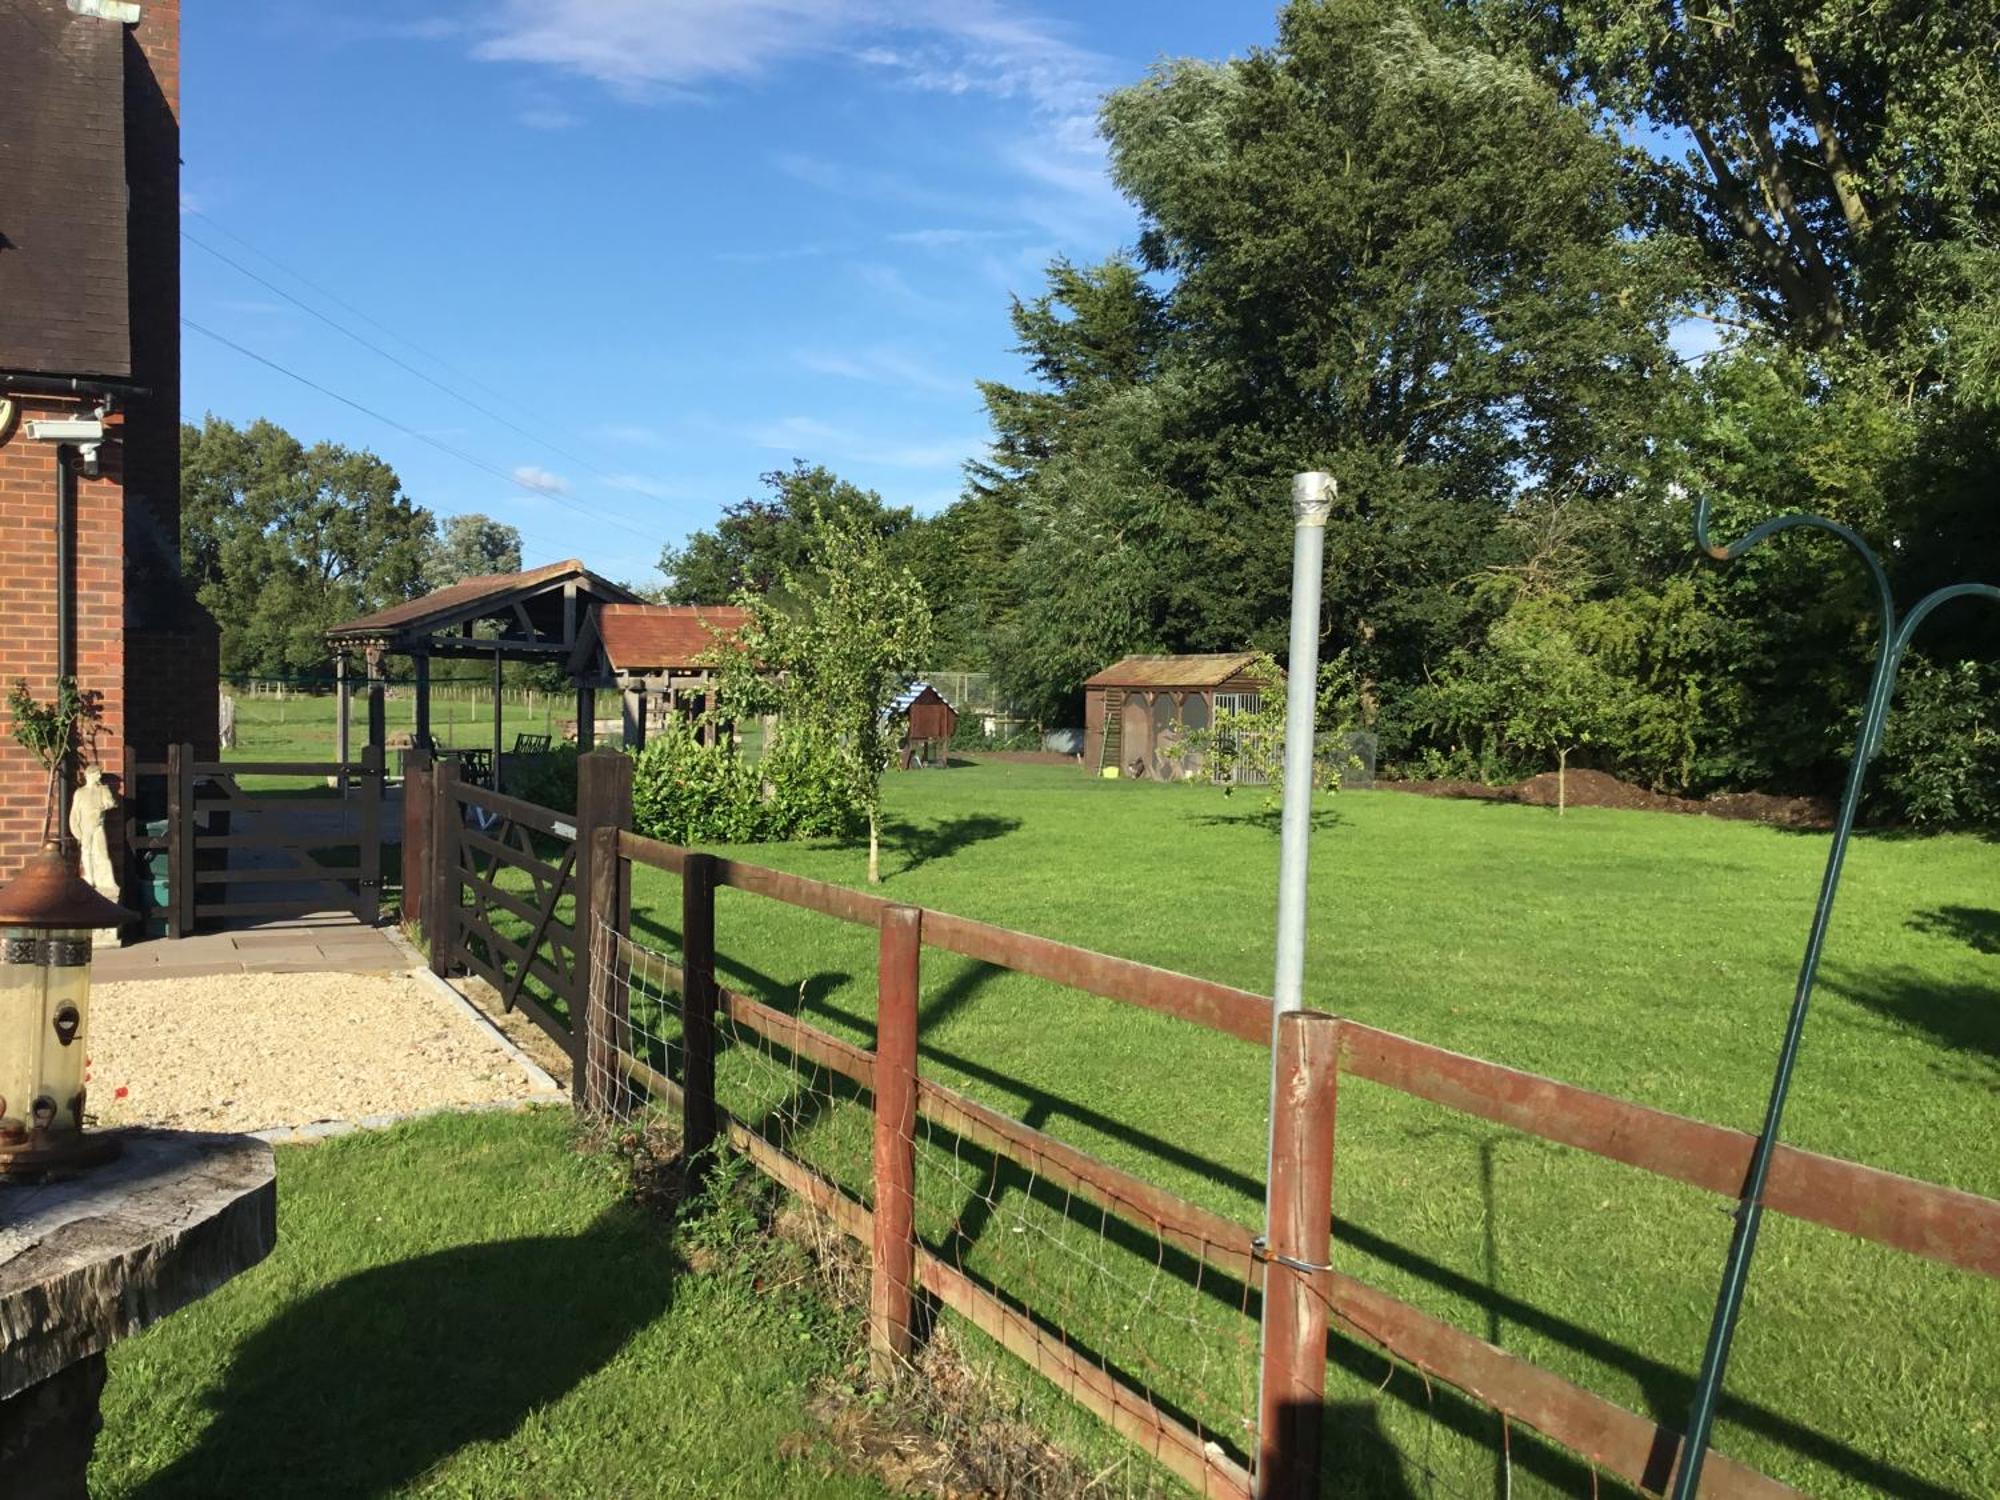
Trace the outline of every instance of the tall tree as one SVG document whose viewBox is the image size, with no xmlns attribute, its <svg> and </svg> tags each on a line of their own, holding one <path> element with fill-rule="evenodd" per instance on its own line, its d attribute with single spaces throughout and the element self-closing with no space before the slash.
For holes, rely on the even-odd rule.
<svg viewBox="0 0 2000 1500">
<path fill-rule="evenodd" d="M 424 585 L 432 591 L 470 577 L 517 572 L 522 568 L 522 537 L 517 527 L 494 520 L 480 512 L 444 517 L 427 547 L 424 564 Z"/>
<path fill-rule="evenodd" d="M 308 448 L 283 429 L 262 419 L 243 429 L 210 414 L 200 427 L 184 424 L 182 442 L 182 553 L 184 574 L 221 626 L 222 669 L 231 674 L 286 675 L 323 670 L 329 661 L 322 632 L 342 620 L 420 593 L 433 518 L 407 498 L 393 469 L 373 454 L 321 441 Z"/>
</svg>

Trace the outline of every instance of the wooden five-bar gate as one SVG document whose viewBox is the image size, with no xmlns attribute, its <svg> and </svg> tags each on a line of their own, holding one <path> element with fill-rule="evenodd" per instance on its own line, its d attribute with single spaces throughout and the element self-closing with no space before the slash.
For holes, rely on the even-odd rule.
<svg viewBox="0 0 2000 1500">
<path fill-rule="evenodd" d="M 1664 1493 L 1684 1456 L 1678 1433 L 1332 1267 L 1335 1103 L 1342 1074 L 1733 1199 L 1744 1184 L 1754 1142 L 1751 1135 L 1579 1088 L 1326 1014 L 1293 1013 L 1276 1029 L 1280 1102 L 1268 1221 L 1260 1233 L 924 1076 L 918 1061 L 920 969 L 925 948 L 946 952 L 1170 1016 L 1261 1047 L 1274 1043 L 1270 1000 L 1254 992 L 651 839 L 630 831 L 629 761 L 601 751 L 585 757 L 577 821 L 463 786 L 441 765 L 425 802 L 433 875 L 425 918 L 440 967 L 463 963 L 520 1000 L 520 975 L 540 976 L 568 1013 L 529 1012 L 573 1048 L 580 1107 L 605 1108 L 609 1093 L 636 1088 L 677 1107 L 693 1161 L 724 1141 L 867 1248 L 871 1260 L 870 1343 L 881 1369 L 908 1358 L 923 1297 L 956 1311 L 1204 1495 L 1301 1497 L 1317 1493 L 1331 1324 L 1646 1492 Z M 1087 1359 L 1088 1330 L 1057 1329 L 920 1238 L 914 1220 L 915 1145 L 920 1127 L 945 1130 L 1236 1280 L 1260 1299 L 1261 1351 L 1255 1439 L 1231 1454 L 1108 1364 Z M 714 893 L 726 887 L 879 931 L 875 1047 L 867 1049 L 717 983 Z M 2000 1277 L 2000 1201 L 1790 1147 L 1779 1147 L 1767 1186 L 1766 1208 L 1979 1275 Z M 844 1078 L 870 1098 L 875 1124 L 870 1188 L 865 1202 L 729 1112 L 715 1096 L 717 1039 L 726 1029 Z M 669 976 L 680 995 L 679 1077 L 619 1046 L 630 1001 L 618 964 L 589 964 L 590 941 L 630 942 L 630 867 L 638 862 L 681 878 L 681 957 Z M 1711 1454 L 1701 1492 L 1715 1497 L 1777 1497 L 1797 1492 L 1743 1464 Z M 478 856 L 532 870 L 538 899 L 506 899 Z M 496 933 L 482 913 L 497 907 L 534 926 L 525 944 Z M 500 838 L 471 829 L 472 816 L 512 822 Z M 560 855 L 514 831 L 562 842 Z"/>
</svg>

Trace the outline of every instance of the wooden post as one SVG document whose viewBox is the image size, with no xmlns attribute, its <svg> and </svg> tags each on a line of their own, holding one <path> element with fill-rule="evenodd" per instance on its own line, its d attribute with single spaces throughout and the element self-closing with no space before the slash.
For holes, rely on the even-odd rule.
<svg viewBox="0 0 2000 1500">
<path fill-rule="evenodd" d="M 916 1245 L 914 1215 L 918 1016 L 922 911 L 900 905 L 883 912 L 878 956 L 878 1008 L 874 1070 L 873 1229 L 869 1329 L 870 1367 L 875 1380 L 887 1382 L 908 1366 L 911 1355 Z"/>
<path fill-rule="evenodd" d="M 573 1100 L 583 1097 L 588 1055 L 587 1047 L 590 964 L 598 918 L 623 931 L 630 923 L 622 899 L 600 906 L 595 834 L 601 829 L 628 828 L 632 821 L 632 761 L 620 752 L 591 751 L 579 759 L 574 879 L 575 900 L 570 993 L 565 997 L 570 1009 Z M 605 888 L 614 895 L 618 886 Z"/>
<path fill-rule="evenodd" d="M 382 673 L 382 657 L 379 649 L 371 648 L 366 655 L 367 680 L 368 745 L 380 748 L 386 746 L 386 685 Z"/>
<path fill-rule="evenodd" d="M 358 860 L 360 869 L 355 910 L 359 920 L 372 927 L 379 924 L 381 911 L 382 815 L 385 752 L 381 746 L 371 744 L 363 749 L 364 783 L 359 811 Z"/>
<path fill-rule="evenodd" d="M 168 806 L 168 860 L 169 878 L 168 909 L 169 937 L 177 939 L 191 935 L 192 919 L 193 844 L 192 833 L 193 805 L 191 765 L 192 747 L 181 743 L 169 744 L 167 762 Z"/>
<path fill-rule="evenodd" d="M 504 790 L 502 774 L 503 734 L 503 661 L 500 648 L 495 645 L 492 666 L 492 700 L 491 791 L 500 792 Z"/>
<path fill-rule="evenodd" d="M 433 804 L 432 779 L 433 758 L 427 750 L 413 747 L 405 761 L 403 817 L 401 923 L 407 929 L 422 922 L 431 882 L 431 835 Z"/>
<path fill-rule="evenodd" d="M 429 875 L 431 882 L 425 903 L 432 972 L 441 977 L 450 974 L 459 902 L 459 834 L 462 824 L 456 794 L 460 765 L 455 757 L 440 757 L 435 761 L 432 773 L 431 864 Z"/>
<path fill-rule="evenodd" d="M 414 705 L 413 740 L 417 746 L 428 747 L 430 740 L 430 658 L 427 652 L 417 652 L 413 658 L 415 700 Z"/>
<path fill-rule="evenodd" d="M 586 753 L 593 749 L 595 726 L 595 689 L 580 678 L 577 682 L 577 728 L 576 743 L 580 753 Z"/>
<path fill-rule="evenodd" d="M 590 831 L 591 910 L 616 916 L 607 916 L 608 931 L 577 935 L 579 946 L 592 957 L 584 992 L 585 1069 L 572 1090 L 573 1099 L 594 1110 L 612 1106 L 625 1090 L 616 1060 L 622 1039 L 629 1034 L 629 991 L 616 963 L 616 934 L 629 931 L 629 863 L 618 854 L 618 827 L 598 826 Z"/>
<path fill-rule="evenodd" d="M 690 1187 L 698 1186 L 709 1165 L 716 1133 L 715 1060 L 716 1038 L 714 1020 L 716 1006 L 714 901 L 715 883 L 713 856 L 693 851 L 686 856 L 682 876 L 683 1054 L 683 1151 Z"/>
<path fill-rule="evenodd" d="M 1327 1352 L 1327 1321 L 1332 1289 L 1330 1264 L 1334 1127 L 1340 1034 L 1338 1019 L 1317 1012 L 1292 1011 L 1279 1019 L 1269 1219 L 1266 1240 L 1256 1493 L 1260 1500 L 1311 1500 L 1318 1495 Z"/>
<path fill-rule="evenodd" d="M 344 650 L 336 654 L 337 712 L 336 741 L 336 760 L 341 768 L 336 774 L 337 788 L 341 796 L 345 797 L 347 788 L 346 765 L 350 761 L 351 747 L 351 704 L 352 690 L 348 670 L 348 656 Z"/>
</svg>

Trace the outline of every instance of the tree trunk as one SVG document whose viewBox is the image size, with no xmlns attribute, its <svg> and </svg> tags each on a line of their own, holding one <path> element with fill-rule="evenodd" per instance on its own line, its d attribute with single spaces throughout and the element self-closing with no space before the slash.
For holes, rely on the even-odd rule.
<svg viewBox="0 0 2000 1500">
<path fill-rule="evenodd" d="M 871 807 L 868 820 L 869 833 L 867 880 L 870 885 L 880 885 L 878 816 L 877 811 Z"/>
<path fill-rule="evenodd" d="M 1566 812 L 1566 776 L 1567 748 L 1559 748 L 1558 795 L 1558 817 L 1564 816 Z"/>
</svg>

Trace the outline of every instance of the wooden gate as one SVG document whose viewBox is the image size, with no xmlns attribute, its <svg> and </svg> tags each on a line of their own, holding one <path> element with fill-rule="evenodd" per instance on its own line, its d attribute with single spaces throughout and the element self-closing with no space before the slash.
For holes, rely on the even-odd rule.
<svg viewBox="0 0 2000 1500">
<path fill-rule="evenodd" d="M 174 745 L 165 764 L 141 765 L 138 773 L 164 775 L 167 784 L 168 934 L 175 939 L 235 918 L 300 916 L 346 911 L 371 927 L 379 922 L 382 890 L 382 823 L 383 777 L 381 751 L 369 746 L 360 762 L 199 762 L 190 746 Z M 310 777 L 345 787 L 346 797 L 244 789 L 240 776 Z"/>
</svg>

